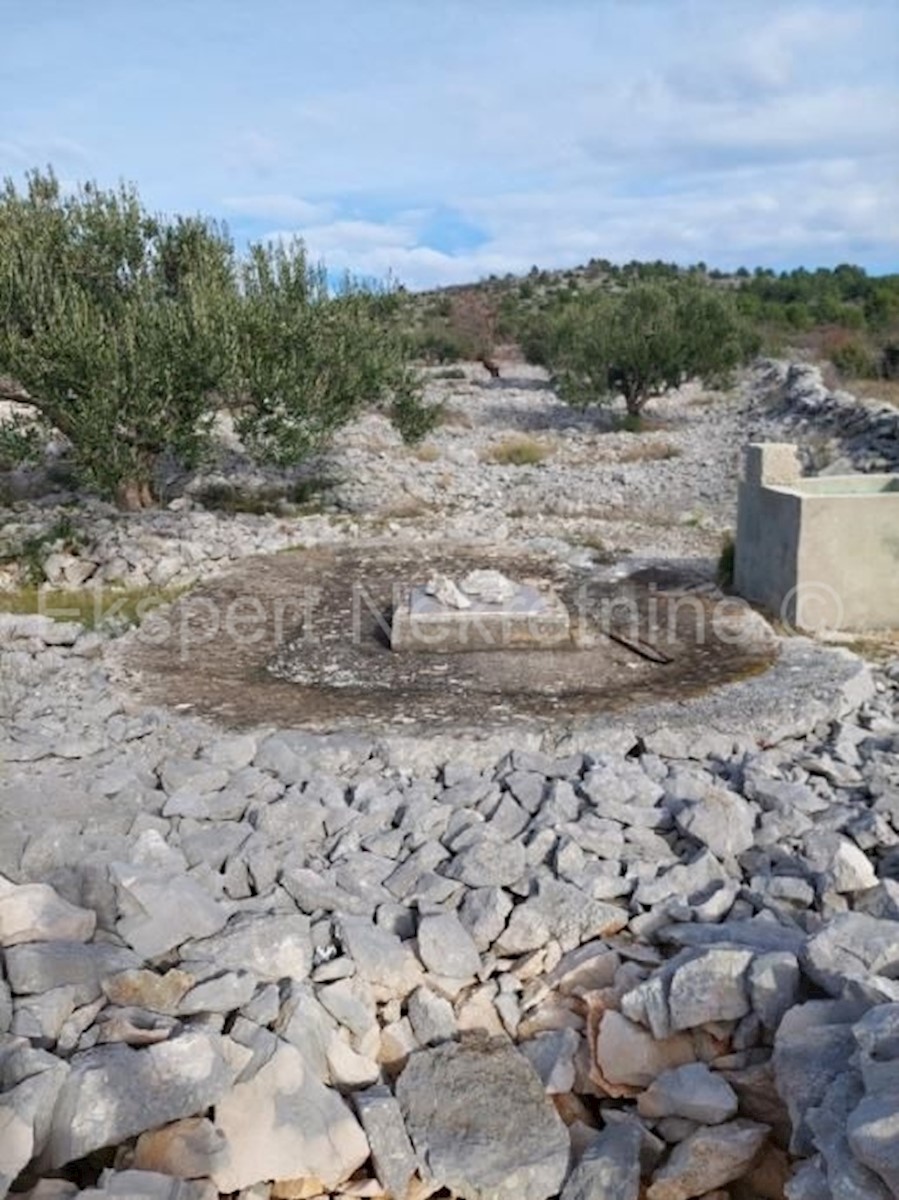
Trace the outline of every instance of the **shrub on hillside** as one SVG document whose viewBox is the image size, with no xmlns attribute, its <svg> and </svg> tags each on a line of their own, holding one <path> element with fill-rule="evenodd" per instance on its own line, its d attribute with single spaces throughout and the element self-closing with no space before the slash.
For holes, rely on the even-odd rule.
<svg viewBox="0 0 899 1200">
<path fill-rule="evenodd" d="M 651 399 L 695 377 L 710 385 L 722 384 L 755 347 L 729 297 L 695 281 L 671 283 L 636 283 L 617 293 L 594 291 L 575 297 L 561 309 L 532 323 L 523 345 L 527 356 L 552 370 L 564 399 L 578 408 L 605 401 L 622 394 L 629 414 L 637 417 Z"/>
</svg>

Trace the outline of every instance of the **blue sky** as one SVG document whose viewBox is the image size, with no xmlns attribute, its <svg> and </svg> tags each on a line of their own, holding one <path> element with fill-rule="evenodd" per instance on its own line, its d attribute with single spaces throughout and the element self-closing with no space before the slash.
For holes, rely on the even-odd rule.
<svg viewBox="0 0 899 1200">
<path fill-rule="evenodd" d="M 899 0 L 210 0 L 0 0 L 0 175 L 21 178 L 26 169 L 51 163 L 63 180 L 134 181 L 153 210 L 207 213 L 227 220 L 236 239 L 298 233 L 331 270 L 383 277 L 388 271 L 412 288 L 604 258 L 706 261 L 710 266 L 818 266 L 853 260 L 875 271 L 899 270 Z"/>
</svg>

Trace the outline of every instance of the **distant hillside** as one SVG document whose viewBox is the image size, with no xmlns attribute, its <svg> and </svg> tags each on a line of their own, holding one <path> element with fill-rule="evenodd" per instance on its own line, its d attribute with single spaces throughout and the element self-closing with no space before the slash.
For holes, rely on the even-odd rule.
<svg viewBox="0 0 899 1200">
<path fill-rule="evenodd" d="M 780 353 L 791 347 L 829 361 L 846 378 L 882 378 L 899 381 L 899 274 L 870 276 L 863 268 L 849 264 L 810 271 L 804 268 L 779 273 L 767 268 L 742 268 L 731 274 L 709 268 L 702 262 L 686 267 L 660 261 L 619 264 L 593 258 L 584 266 L 544 271 L 535 266 L 525 275 L 492 276 L 468 285 L 455 285 L 409 295 L 412 330 L 421 354 L 432 361 L 447 362 L 488 353 L 504 343 L 519 343 L 528 324 L 596 289 L 619 291 L 639 282 L 664 282 L 687 278 L 734 293 L 739 310 L 758 333 L 765 350 Z"/>
</svg>

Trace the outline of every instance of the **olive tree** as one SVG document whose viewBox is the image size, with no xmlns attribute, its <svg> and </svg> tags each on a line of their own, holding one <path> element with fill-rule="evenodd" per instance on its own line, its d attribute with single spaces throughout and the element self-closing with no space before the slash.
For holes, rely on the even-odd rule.
<svg viewBox="0 0 899 1200">
<path fill-rule="evenodd" d="M 21 194 L 8 179 L 0 196 L 0 372 L 15 382 L 9 397 L 26 402 L 42 426 L 60 431 L 70 445 L 74 463 L 85 483 L 132 509 L 151 503 L 156 460 L 168 450 L 187 463 L 197 461 L 212 414 L 212 396 L 226 376 L 226 331 L 236 303 L 231 242 L 213 223 L 197 218 L 164 221 L 146 214 L 133 187 L 104 192 L 89 184 L 65 196 L 53 174 L 31 173 Z M 21 433 L 34 432 L 25 422 Z"/>
<path fill-rule="evenodd" d="M 89 183 L 65 195 L 52 172 L 30 174 L 21 193 L 9 179 L 0 192 L 0 380 L 0 396 L 23 403 L 34 416 L 0 427 L 0 455 L 33 451 L 40 430 L 57 430 L 67 441 L 82 482 L 130 509 L 152 504 L 160 457 L 168 453 L 190 467 L 207 451 L 216 413 L 230 408 L 251 452 L 280 463 L 297 462 L 367 404 L 388 405 L 404 437 L 420 436 L 430 419 L 409 366 L 409 350 L 399 324 L 400 295 L 348 283 L 332 295 L 323 269 L 309 266 L 302 244 L 256 246 L 240 261 L 225 230 L 202 217 L 164 219 L 146 213 L 133 187 L 104 191 Z"/>
<path fill-rule="evenodd" d="M 525 339 L 525 351 L 553 371 L 563 397 L 577 408 L 607 401 L 621 394 L 630 415 L 638 418 L 650 400 L 694 377 L 710 384 L 721 383 L 746 356 L 749 344 L 730 298 L 710 286 L 689 281 L 669 283 L 636 283 L 619 292 L 588 291 L 551 314 L 541 317 Z"/>
</svg>

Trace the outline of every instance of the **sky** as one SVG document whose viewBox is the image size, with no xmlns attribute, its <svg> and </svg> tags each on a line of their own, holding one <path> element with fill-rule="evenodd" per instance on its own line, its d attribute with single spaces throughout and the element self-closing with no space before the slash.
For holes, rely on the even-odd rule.
<svg viewBox="0 0 899 1200">
<path fill-rule="evenodd" d="M 152 211 L 205 214 L 225 220 L 236 241 L 298 235 L 330 271 L 385 278 L 419 289 L 540 268 L 574 266 L 595 258 L 703 262 L 717 268 L 861 265 L 878 274 L 899 268 L 899 0 L 151 0 L 0 0 L 0 174 L 21 182 L 27 170 L 51 164 L 64 183 L 133 181 Z"/>
</svg>

